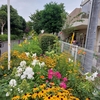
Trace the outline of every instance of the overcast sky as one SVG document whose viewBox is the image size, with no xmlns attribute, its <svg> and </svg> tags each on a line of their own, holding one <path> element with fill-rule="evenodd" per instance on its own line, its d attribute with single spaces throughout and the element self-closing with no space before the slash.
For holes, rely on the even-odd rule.
<svg viewBox="0 0 100 100">
<path fill-rule="evenodd" d="M 64 3 L 65 8 L 66 12 L 70 12 L 69 13 L 76 8 L 79 8 L 82 0 L 10 0 L 10 4 L 14 7 L 13 8 L 17 9 L 19 15 L 23 17 L 23 19 L 24 17 L 26 21 L 30 20 L 29 17 L 31 14 L 35 13 L 35 12 L 37 9 L 40 10 L 44 9 L 44 5 L 47 3 L 50 3 L 52 1 L 58 3 L 58 4 L 63 3 Z M 7 4 L 7 0 L 0 0 L 0 7 L 3 5 Z"/>
</svg>

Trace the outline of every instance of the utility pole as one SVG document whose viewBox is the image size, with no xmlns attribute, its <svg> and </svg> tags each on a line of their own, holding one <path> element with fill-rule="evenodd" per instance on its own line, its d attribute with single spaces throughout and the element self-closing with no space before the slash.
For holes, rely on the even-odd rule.
<svg viewBox="0 0 100 100">
<path fill-rule="evenodd" d="M 94 49 L 96 38 L 97 31 L 98 19 L 99 12 L 100 0 L 91 0 L 91 7 L 89 17 L 89 21 L 87 29 L 86 39 L 86 43 L 85 48 L 89 50 L 94 51 Z M 84 73 L 89 72 L 91 72 L 93 59 L 93 55 L 92 51 L 91 53 L 87 51 L 85 57 L 84 62 L 84 64 L 83 68 L 84 66 L 84 72 L 83 70 Z"/>
</svg>

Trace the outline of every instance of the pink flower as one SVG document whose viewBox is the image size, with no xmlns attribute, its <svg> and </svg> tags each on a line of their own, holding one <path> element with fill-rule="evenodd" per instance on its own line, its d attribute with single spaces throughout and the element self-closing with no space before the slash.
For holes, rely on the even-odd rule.
<svg viewBox="0 0 100 100">
<path fill-rule="evenodd" d="M 58 71 L 53 74 L 59 79 L 61 79 L 61 75 Z"/>
<path fill-rule="evenodd" d="M 48 79 L 52 79 L 54 74 L 53 70 L 51 69 L 49 70 L 48 71 Z"/>
<path fill-rule="evenodd" d="M 63 82 L 67 82 L 68 80 L 65 76 L 63 79 Z"/>
<path fill-rule="evenodd" d="M 48 72 L 49 75 L 53 75 L 54 73 L 52 69 L 49 69 Z"/>
<path fill-rule="evenodd" d="M 48 73 L 48 79 L 52 79 L 53 77 L 53 75 L 49 75 Z"/>
<path fill-rule="evenodd" d="M 60 85 L 60 87 L 66 89 L 67 86 L 66 85 L 64 82 L 61 82 Z"/>
</svg>

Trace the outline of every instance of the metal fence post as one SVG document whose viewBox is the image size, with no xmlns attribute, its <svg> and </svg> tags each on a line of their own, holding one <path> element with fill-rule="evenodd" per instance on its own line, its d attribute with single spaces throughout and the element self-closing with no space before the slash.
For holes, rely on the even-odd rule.
<svg viewBox="0 0 100 100">
<path fill-rule="evenodd" d="M 64 46 L 63 40 L 61 43 L 61 52 L 63 52 Z"/>
<path fill-rule="evenodd" d="M 76 66 L 77 59 L 78 47 L 79 46 L 75 46 L 75 54 L 74 61 L 75 59 L 75 64 Z"/>
</svg>

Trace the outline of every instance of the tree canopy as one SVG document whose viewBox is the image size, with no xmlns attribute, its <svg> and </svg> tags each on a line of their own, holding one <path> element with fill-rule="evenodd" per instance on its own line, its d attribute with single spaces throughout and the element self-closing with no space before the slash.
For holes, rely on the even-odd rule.
<svg viewBox="0 0 100 100">
<path fill-rule="evenodd" d="M 22 16 L 18 15 L 18 13 L 16 9 L 14 9 L 11 5 L 10 8 L 10 17 L 11 29 L 11 33 L 14 34 L 19 35 L 24 32 L 24 31 L 26 27 L 26 22 L 24 18 Z M 7 29 L 7 5 L 2 5 L 0 8 L 0 23 L 2 23 L 2 20 L 4 24 L 5 22 L 5 29 Z M 4 17 L 3 18 L 3 16 L 4 16 Z M 1 26 L 2 28 L 2 25 Z M 2 30 L 1 29 L 1 31 L 2 31 Z"/>
<path fill-rule="evenodd" d="M 54 2 L 49 2 L 51 3 L 47 4 L 44 6 L 44 10 L 39 11 L 35 11 L 37 12 L 33 14 L 30 16 L 31 21 L 33 22 L 34 30 L 39 33 L 41 29 L 42 31 L 42 28 L 45 32 L 52 33 L 56 33 L 54 32 L 58 33 L 62 28 L 64 24 L 64 21 L 66 17 L 66 13 L 64 9 L 64 5 L 61 3 L 62 4 L 58 4 Z"/>
</svg>

